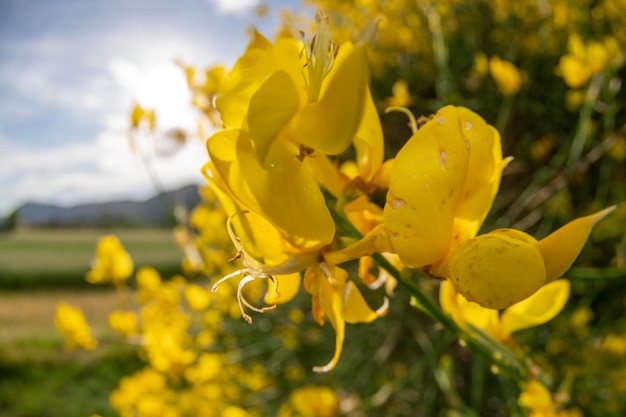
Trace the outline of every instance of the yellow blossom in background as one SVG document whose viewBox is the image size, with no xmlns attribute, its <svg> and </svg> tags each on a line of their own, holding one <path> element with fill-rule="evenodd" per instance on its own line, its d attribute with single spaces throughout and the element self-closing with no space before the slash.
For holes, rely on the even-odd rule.
<svg viewBox="0 0 626 417">
<path fill-rule="evenodd" d="M 122 335 L 128 337 L 138 334 L 138 317 L 136 313 L 131 311 L 114 311 L 109 315 L 108 322 L 111 328 Z"/>
<path fill-rule="evenodd" d="M 137 296 L 140 303 L 144 303 L 149 300 L 156 297 L 162 284 L 162 280 L 157 270 L 152 267 L 142 267 L 138 269 L 135 277 L 138 289 Z"/>
<path fill-rule="evenodd" d="M 166 377 L 153 369 L 149 368 L 145 368 L 128 377 L 125 377 L 120 380 L 118 388 L 111 392 L 109 399 L 112 407 L 123 417 L 133 417 L 140 415 L 140 411 L 145 412 L 155 408 L 161 412 L 167 408 L 171 408 L 172 393 L 168 387 Z"/>
<path fill-rule="evenodd" d="M 519 400 L 522 405 L 531 410 L 531 416 L 538 417 L 543 416 L 547 417 L 556 415 L 554 411 L 554 405 L 550 393 L 544 385 L 538 381 L 534 380 L 529 381 L 525 390 L 520 395 Z"/>
<path fill-rule="evenodd" d="M 565 55 L 559 60 L 558 74 L 563 77 L 566 84 L 571 88 L 581 88 L 587 81 L 591 75 L 590 71 L 583 60 L 577 56 L 569 55 Z"/>
<path fill-rule="evenodd" d="M 408 83 L 404 80 L 398 80 L 393 84 L 392 89 L 392 96 L 386 99 L 386 105 L 390 107 L 406 107 L 412 104 L 412 100 L 409 91 Z"/>
<path fill-rule="evenodd" d="M 201 311 L 206 309 L 209 305 L 211 301 L 211 293 L 207 290 L 203 288 L 196 284 L 189 284 L 185 286 L 184 293 L 185 298 L 188 304 L 192 310 L 197 311 Z"/>
<path fill-rule="evenodd" d="M 96 256 L 91 269 L 86 276 L 87 281 L 94 284 L 112 283 L 116 286 L 123 285 L 131 275 L 134 267 L 132 259 L 126 251 L 117 237 L 112 235 L 108 235 L 99 239 L 96 249 Z"/>
<path fill-rule="evenodd" d="M 280 417 L 332 417 L 338 415 L 339 409 L 339 399 L 336 393 L 331 388 L 322 386 L 314 386 L 310 385 L 297 388 L 290 394 L 288 403 L 284 404 L 281 408 L 278 415 Z"/>
<path fill-rule="evenodd" d="M 78 347 L 87 350 L 91 350 L 97 347 L 97 340 L 92 336 L 90 328 L 81 309 L 63 302 L 58 304 L 55 312 L 54 321 L 57 330 L 63 334 L 66 338 L 66 346 L 71 349 Z"/>
<path fill-rule="evenodd" d="M 583 41 L 578 33 L 571 33 L 568 39 L 568 53 L 562 56 L 556 69 L 556 73 L 563 78 L 566 84 L 571 88 L 575 89 L 583 87 L 591 76 L 597 73 L 601 72 L 610 67 L 619 68 L 624 64 L 624 54 L 618 42 L 612 37 L 608 36 L 602 41 L 590 41 L 586 43 Z"/>
<path fill-rule="evenodd" d="M 503 60 L 497 56 L 492 56 L 489 61 L 489 71 L 497 85 L 499 90 L 502 94 L 510 96 L 515 95 L 519 92 L 522 82 L 522 75 L 515 65 L 508 61 Z"/>
<path fill-rule="evenodd" d="M 136 129 L 143 123 L 147 124 L 148 129 L 153 130 L 156 126 L 156 118 L 154 109 L 148 109 L 144 108 L 138 104 L 135 104 L 132 108 L 130 114 L 130 125 L 132 129 Z"/>
<path fill-rule="evenodd" d="M 577 409 L 565 409 L 560 400 L 558 395 L 552 395 L 543 383 L 533 379 L 528 382 L 524 391 L 520 394 L 519 399 L 520 404 L 529 410 L 528 417 L 583 417 L 583 414 Z"/>
<path fill-rule="evenodd" d="M 572 112 L 578 111 L 582 105 L 585 100 L 585 94 L 584 90 L 568 90 L 565 94 L 565 100 L 564 105 L 566 109 Z"/>
<path fill-rule="evenodd" d="M 623 162 L 622 161 L 626 160 L 626 136 L 620 135 L 615 141 L 607 152 L 610 157 L 617 161 Z"/>
<path fill-rule="evenodd" d="M 477 75 L 482 77 L 486 75 L 489 70 L 489 61 L 487 55 L 482 51 L 478 51 L 474 56 L 474 70 Z"/>
</svg>

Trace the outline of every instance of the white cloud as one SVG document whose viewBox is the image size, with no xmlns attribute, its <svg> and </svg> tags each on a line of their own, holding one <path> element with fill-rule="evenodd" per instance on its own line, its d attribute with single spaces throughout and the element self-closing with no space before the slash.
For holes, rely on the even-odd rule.
<svg viewBox="0 0 626 417">
<path fill-rule="evenodd" d="M 99 136 L 96 141 L 62 146 L 51 149 L 11 149 L 11 156 L 0 167 L 0 195 L 11 197 L 0 200 L 0 215 L 5 215 L 19 204 L 29 201 L 35 201 L 69 206 L 82 203 L 127 198 L 146 198 L 152 196 L 155 191 L 139 157 L 131 153 L 123 135 L 117 135 L 111 131 L 106 131 Z M 203 183 L 200 168 L 207 158 L 204 144 L 198 140 L 192 140 L 175 154 L 166 158 L 152 158 L 153 165 L 165 189 L 172 189 L 192 183 Z"/>
<path fill-rule="evenodd" d="M 237 14 L 245 12 L 260 4 L 260 0 L 209 0 L 209 2 L 215 5 L 220 13 L 229 14 Z"/>
</svg>

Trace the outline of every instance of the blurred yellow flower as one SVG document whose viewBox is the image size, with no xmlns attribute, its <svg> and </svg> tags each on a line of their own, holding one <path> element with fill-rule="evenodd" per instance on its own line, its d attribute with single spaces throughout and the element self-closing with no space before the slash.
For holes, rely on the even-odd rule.
<svg viewBox="0 0 626 417">
<path fill-rule="evenodd" d="M 558 395 L 552 396 L 546 387 L 540 382 L 535 379 L 528 381 L 524 391 L 520 394 L 519 399 L 520 404 L 530 410 L 528 417 L 584 417 L 581 411 L 575 408 L 569 409 L 564 409 L 562 402 Z"/>
<path fill-rule="evenodd" d="M 492 56 L 489 61 L 489 70 L 491 75 L 496 83 L 499 90 L 502 94 L 511 96 L 515 95 L 519 92 L 522 82 L 522 74 L 515 65 L 510 62 L 503 60 L 497 56 Z"/>
<path fill-rule="evenodd" d="M 609 67 L 619 67 L 623 65 L 624 61 L 624 56 L 620 46 L 613 37 L 606 37 L 602 42 L 598 41 L 591 41 L 585 44 L 578 33 L 571 33 L 568 39 L 568 53 L 562 56 L 556 69 L 557 75 L 561 76 L 569 87 L 575 89 L 583 87 L 587 81 L 592 75 L 603 71 Z"/>
<path fill-rule="evenodd" d="M 206 309 L 209 305 L 211 301 L 211 293 L 207 290 L 196 284 L 189 284 L 185 286 L 184 292 L 184 296 L 190 308 L 195 311 L 201 311 Z"/>
<path fill-rule="evenodd" d="M 474 71 L 478 76 L 482 76 L 486 75 L 489 69 L 489 62 L 486 54 L 482 51 L 478 51 L 474 56 Z"/>
<path fill-rule="evenodd" d="M 536 380 L 532 380 L 528 382 L 525 390 L 520 394 L 519 399 L 520 403 L 525 407 L 531 410 L 531 416 L 538 417 L 543 416 L 547 417 L 556 415 L 554 411 L 554 404 L 551 397 L 551 394 L 543 384 Z"/>
<path fill-rule="evenodd" d="M 109 315 L 108 322 L 111 328 L 117 332 L 127 337 L 129 337 L 138 334 L 138 318 L 136 313 L 131 311 L 114 311 Z"/>
<path fill-rule="evenodd" d="M 87 350 L 91 350 L 97 347 L 97 341 L 92 335 L 88 324 L 81 309 L 61 301 L 58 305 L 55 312 L 54 321 L 56 327 L 66 338 L 66 346 L 71 349 L 78 347 Z"/>
<path fill-rule="evenodd" d="M 397 80 L 392 87 L 392 96 L 386 99 L 385 104 L 389 107 L 406 107 L 412 104 L 412 100 L 409 92 L 408 83 L 404 80 Z"/>
<path fill-rule="evenodd" d="M 99 239 L 96 249 L 96 256 L 91 270 L 87 273 L 86 278 L 89 283 L 96 284 L 107 283 L 111 282 L 116 286 L 123 285 L 127 279 L 131 276 L 134 267 L 132 259 L 116 236 L 108 235 Z"/>
<path fill-rule="evenodd" d="M 579 57 L 568 55 L 566 55 L 560 58 L 558 69 L 558 74 L 562 76 L 566 84 L 571 88 L 579 88 L 583 86 L 590 77 L 591 73 L 583 61 Z"/>
<path fill-rule="evenodd" d="M 161 278 L 158 272 L 152 267 L 147 267 L 145 266 L 138 269 L 135 277 L 138 289 L 137 293 L 137 297 L 140 303 L 144 303 L 156 296 L 162 284 Z"/>
<path fill-rule="evenodd" d="M 283 405 L 278 413 L 279 417 L 332 417 L 337 415 L 339 411 L 339 399 L 336 393 L 330 387 L 307 385 L 296 389 L 290 394 L 288 403 Z"/>
<path fill-rule="evenodd" d="M 620 135 L 611 146 L 607 152 L 610 157 L 617 161 L 623 162 L 626 158 L 626 136 Z"/>
</svg>

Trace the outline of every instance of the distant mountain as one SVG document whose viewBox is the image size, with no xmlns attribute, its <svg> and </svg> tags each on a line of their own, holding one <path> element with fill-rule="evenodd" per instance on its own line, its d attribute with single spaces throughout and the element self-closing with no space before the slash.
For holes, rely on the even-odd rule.
<svg viewBox="0 0 626 417">
<path fill-rule="evenodd" d="M 179 189 L 167 192 L 144 201 L 132 201 L 128 200 L 99 203 L 84 204 L 68 207 L 35 203 L 27 203 L 18 208 L 16 214 L 17 227 L 95 227 L 128 226 L 144 227 L 149 226 L 168 226 L 174 224 L 173 209 L 175 204 L 184 206 L 188 209 L 195 207 L 200 201 L 197 185 L 190 185 Z"/>
</svg>

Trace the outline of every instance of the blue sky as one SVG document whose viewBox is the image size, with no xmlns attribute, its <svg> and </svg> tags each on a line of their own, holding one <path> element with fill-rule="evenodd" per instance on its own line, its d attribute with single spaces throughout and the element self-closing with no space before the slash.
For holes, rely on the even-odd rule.
<svg viewBox="0 0 626 417">
<path fill-rule="evenodd" d="M 180 126 L 193 131 L 196 121 L 181 71 L 173 63 L 175 58 L 202 68 L 218 63 L 230 65 L 244 49 L 248 39 L 246 29 L 253 25 L 270 37 L 275 30 L 279 8 L 286 6 L 294 10 L 300 2 L 284 0 L 0 0 L 0 189 L 0 217 L 27 200 L 65 205 L 125 198 L 147 198 L 154 192 L 138 157 L 130 152 L 127 140 L 128 112 L 134 102 L 156 108 L 159 126 L 164 128 Z M 206 160 L 205 144 L 198 139 L 191 142 L 173 156 L 155 159 L 155 165 L 167 189 L 192 183 L 202 183 L 200 167 Z M 255 18 L 254 9 L 262 2 L 269 7 L 269 16 L 263 19 Z"/>
</svg>

